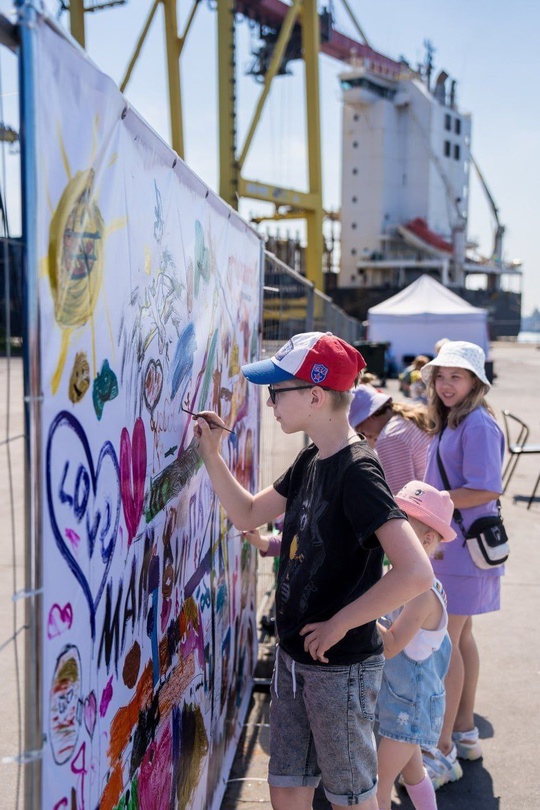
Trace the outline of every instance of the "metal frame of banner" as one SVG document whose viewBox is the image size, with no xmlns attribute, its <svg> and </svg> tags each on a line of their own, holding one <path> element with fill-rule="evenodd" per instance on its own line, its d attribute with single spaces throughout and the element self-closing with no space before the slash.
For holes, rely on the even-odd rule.
<svg viewBox="0 0 540 810">
<path fill-rule="evenodd" d="M 24 308 L 24 392 L 26 445 L 25 450 L 25 614 L 26 633 L 25 654 L 25 696 L 24 741 L 25 750 L 20 759 L 25 764 L 24 779 L 24 810 L 38 810 L 41 804 L 41 754 L 43 741 L 42 726 L 42 604 L 42 562 L 41 413 L 42 398 L 40 380 L 41 365 L 39 331 L 37 226 L 35 206 L 37 195 L 37 133 L 36 110 L 36 22 L 39 15 L 39 6 L 35 0 L 16 0 L 20 39 L 19 69 L 22 211 Z"/>
</svg>

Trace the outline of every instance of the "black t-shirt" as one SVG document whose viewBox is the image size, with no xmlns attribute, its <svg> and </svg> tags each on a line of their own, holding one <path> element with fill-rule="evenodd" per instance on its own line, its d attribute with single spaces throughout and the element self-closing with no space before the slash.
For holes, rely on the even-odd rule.
<svg viewBox="0 0 540 810">
<path fill-rule="evenodd" d="M 358 441 L 325 459 L 319 459 L 317 447 L 312 444 L 300 452 L 294 463 L 274 484 L 276 491 L 287 499 L 276 594 L 276 619 L 280 646 L 298 663 L 317 663 L 304 650 L 304 637 L 298 633 L 307 623 L 324 621 L 368 590 L 382 575 L 383 551 L 374 532 L 389 519 L 407 519 L 393 499 L 376 456 L 365 441 Z M 330 664 L 344 666 L 356 663 L 371 655 L 382 652 L 381 638 L 374 621 L 348 631 L 344 638 L 326 652 Z"/>
</svg>

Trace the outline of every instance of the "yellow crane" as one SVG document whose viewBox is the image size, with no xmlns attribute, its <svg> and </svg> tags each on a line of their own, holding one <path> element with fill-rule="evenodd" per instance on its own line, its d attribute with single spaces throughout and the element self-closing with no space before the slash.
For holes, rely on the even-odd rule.
<svg viewBox="0 0 540 810">
<path fill-rule="evenodd" d="M 307 242 L 305 253 L 306 276 L 319 290 L 323 290 L 323 208 L 321 152 L 319 53 L 323 52 L 337 59 L 347 61 L 352 55 L 377 58 L 395 66 L 394 61 L 374 51 L 368 43 L 346 0 L 342 0 L 363 42 L 357 42 L 334 29 L 331 11 L 318 12 L 317 0 L 291 0 L 290 6 L 278 0 L 216 0 L 218 56 L 219 138 L 219 195 L 237 210 L 240 197 L 272 203 L 274 213 L 265 219 L 302 219 L 306 220 Z M 307 139 L 307 192 L 263 182 L 243 175 L 243 169 L 274 79 L 286 71 L 286 63 L 293 59 L 302 59 L 305 65 L 304 98 Z M 184 157 L 183 118 L 180 81 L 181 54 L 201 0 L 193 0 L 183 32 L 178 32 L 177 0 L 154 0 L 135 47 L 120 89 L 125 90 L 159 6 L 163 6 L 171 131 L 171 145 L 180 156 Z M 266 39 L 264 51 L 259 54 L 257 74 L 262 86 L 243 145 L 237 143 L 236 108 L 237 91 L 235 34 L 239 16 L 264 26 Z M 69 0 L 71 33 L 85 47 L 84 15 L 125 1 L 95 2 L 91 0 Z"/>
</svg>

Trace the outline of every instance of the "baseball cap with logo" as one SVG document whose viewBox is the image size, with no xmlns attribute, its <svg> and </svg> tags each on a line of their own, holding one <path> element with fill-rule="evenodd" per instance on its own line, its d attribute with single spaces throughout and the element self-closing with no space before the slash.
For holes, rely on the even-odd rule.
<svg viewBox="0 0 540 810">
<path fill-rule="evenodd" d="M 366 364 L 360 352 L 346 342 L 329 332 L 309 332 L 295 335 L 271 358 L 242 366 L 241 370 L 249 381 L 258 384 L 272 384 L 297 379 L 337 391 L 347 391 L 352 388 L 358 375 Z"/>
<path fill-rule="evenodd" d="M 426 483 L 414 480 L 404 486 L 395 496 L 395 500 L 399 507 L 410 517 L 415 518 L 441 534 L 442 542 L 448 542 L 455 539 L 456 534 L 451 525 L 454 509 L 453 503 L 447 491 L 440 491 Z"/>
</svg>

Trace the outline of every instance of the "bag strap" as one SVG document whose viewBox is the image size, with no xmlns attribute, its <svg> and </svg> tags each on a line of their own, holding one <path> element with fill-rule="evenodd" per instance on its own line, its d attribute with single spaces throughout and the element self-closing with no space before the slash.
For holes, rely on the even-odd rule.
<svg viewBox="0 0 540 810">
<path fill-rule="evenodd" d="M 442 480 L 446 490 L 450 491 L 451 488 L 439 451 L 441 439 L 446 426 L 441 431 L 439 435 L 436 454 L 437 454 L 437 462 Z M 454 519 L 460 528 L 465 540 L 466 531 L 460 509 L 454 508 L 453 515 Z"/>
<path fill-rule="evenodd" d="M 439 435 L 437 446 L 437 462 L 442 481 L 446 489 L 449 491 L 451 487 L 439 452 L 440 443 L 446 426 L 444 426 Z M 460 510 L 455 507 L 453 513 L 454 519 L 460 528 L 464 538 L 464 544 L 466 539 L 467 531 L 465 528 Z M 501 506 L 500 499 L 497 497 L 497 504 L 499 517 L 501 517 Z"/>
</svg>

